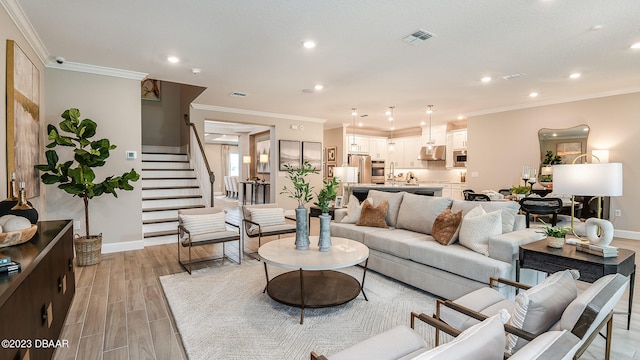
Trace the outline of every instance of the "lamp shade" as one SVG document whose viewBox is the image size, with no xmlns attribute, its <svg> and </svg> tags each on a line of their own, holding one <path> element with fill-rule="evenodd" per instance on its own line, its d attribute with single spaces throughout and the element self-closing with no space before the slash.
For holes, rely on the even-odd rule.
<svg viewBox="0 0 640 360">
<path fill-rule="evenodd" d="M 243 163 L 246 164 L 250 164 L 251 162 L 251 156 L 243 156 Z"/>
<path fill-rule="evenodd" d="M 333 170 L 334 177 L 340 182 L 351 183 L 356 183 L 358 180 L 358 167 L 351 167 L 343 166 L 341 167 L 335 167 Z"/>
<path fill-rule="evenodd" d="M 623 192 L 623 176 L 621 163 L 595 163 L 591 164 L 577 164 L 553 165 L 553 193 L 580 196 L 620 196 Z"/>
<path fill-rule="evenodd" d="M 265 163 L 269 163 L 269 155 L 267 154 L 260 154 L 259 161 L 259 162 L 264 164 Z"/>
</svg>

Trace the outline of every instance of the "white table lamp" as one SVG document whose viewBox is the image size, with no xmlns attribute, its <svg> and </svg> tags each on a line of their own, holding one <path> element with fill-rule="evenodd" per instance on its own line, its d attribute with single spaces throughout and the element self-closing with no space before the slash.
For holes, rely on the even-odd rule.
<svg viewBox="0 0 640 360">
<path fill-rule="evenodd" d="M 345 200 L 345 204 L 348 203 L 348 198 L 350 194 L 349 183 L 357 183 L 358 179 L 358 167 L 340 166 L 342 167 L 335 167 L 333 170 L 334 174 L 334 178 L 338 181 L 342 183 L 347 183 L 347 195 Z"/>
<path fill-rule="evenodd" d="M 267 154 L 260 154 L 259 159 L 260 164 L 268 164 L 269 162 L 269 155 Z M 265 181 L 265 178 L 263 174 L 263 181 Z"/>
<path fill-rule="evenodd" d="M 572 194 L 572 209 L 571 224 L 572 232 L 574 229 L 574 219 L 573 200 L 575 196 L 621 196 L 623 192 L 623 186 L 622 163 L 586 163 L 588 164 L 553 165 L 553 193 L 558 194 Z M 589 229 L 602 224 L 603 220 L 595 221 L 588 221 L 585 225 L 589 240 L 602 246 L 607 246 L 611 241 L 613 237 L 613 227 L 606 224 L 601 227 L 601 233 L 600 237 L 594 238 L 594 231 Z M 600 199 L 598 199 L 598 218 L 601 218 L 601 212 Z"/>
</svg>

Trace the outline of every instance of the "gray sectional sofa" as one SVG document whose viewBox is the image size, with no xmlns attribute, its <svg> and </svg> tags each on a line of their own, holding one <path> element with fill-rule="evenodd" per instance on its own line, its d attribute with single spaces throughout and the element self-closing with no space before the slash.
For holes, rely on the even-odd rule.
<svg viewBox="0 0 640 360">
<path fill-rule="evenodd" d="M 518 255 L 519 245 L 542 239 L 543 235 L 531 229 L 526 229 L 524 216 L 518 214 L 519 206 L 518 202 L 472 202 L 440 197 L 421 196 L 402 192 L 392 193 L 370 190 L 369 195 L 375 206 L 386 200 L 389 204 L 386 219 L 389 229 L 364 226 L 342 222 L 348 214 L 348 209 L 337 209 L 331 227 L 331 235 L 350 239 L 364 243 L 371 250 L 368 265 L 370 269 L 447 299 L 454 299 L 487 285 L 490 277 L 500 277 L 515 280 L 515 261 Z M 446 246 L 435 241 L 431 235 L 433 224 L 437 216 L 448 207 L 453 211 L 463 210 L 463 215 L 480 204 L 487 212 L 502 210 L 502 234 L 489 238 L 489 247 L 488 256 L 471 250 L 457 242 Z M 510 298 L 513 290 L 509 287 L 503 287 L 498 290 Z"/>
</svg>

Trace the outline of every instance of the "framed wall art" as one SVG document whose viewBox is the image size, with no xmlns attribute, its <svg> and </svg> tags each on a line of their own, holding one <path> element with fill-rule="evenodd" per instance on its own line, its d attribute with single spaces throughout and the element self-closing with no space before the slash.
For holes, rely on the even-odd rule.
<svg viewBox="0 0 640 360">
<path fill-rule="evenodd" d="M 334 147 L 327 147 L 326 150 L 327 151 L 326 160 L 329 163 L 335 163 L 337 155 L 336 156 L 337 151 L 337 147 L 333 146 Z"/>
<path fill-rule="evenodd" d="M 156 101 L 160 101 L 160 81 L 153 79 L 145 79 L 141 81 L 141 99 L 146 100 Z"/>
<path fill-rule="evenodd" d="M 582 142 L 566 142 L 564 143 L 558 143 L 556 146 L 556 154 L 562 158 L 562 164 L 571 164 L 574 160 L 574 159 L 582 154 Z"/>
<path fill-rule="evenodd" d="M 261 162 L 261 155 L 267 155 L 267 159 L 270 159 L 270 140 L 264 140 L 256 142 L 256 155 L 255 157 L 257 165 L 256 164 L 257 173 L 263 174 L 266 173 L 270 173 L 270 166 L 269 162 Z"/>
<path fill-rule="evenodd" d="M 17 182 L 25 182 L 25 191 L 28 198 L 40 196 L 39 186 L 40 182 L 38 171 L 33 167 L 39 163 L 39 122 L 40 82 L 38 69 L 14 41 L 7 39 L 7 58 L 6 90 L 7 102 L 6 110 L 7 128 L 7 174 L 15 173 Z"/>
<path fill-rule="evenodd" d="M 322 162 L 322 144 L 319 142 L 308 142 L 304 141 L 306 142 L 302 142 L 302 163 L 307 162 L 311 164 L 313 169 L 317 170 L 321 170 Z"/>
<path fill-rule="evenodd" d="M 300 141 L 284 140 L 279 140 L 279 171 L 287 171 L 285 165 L 288 165 L 292 168 L 296 169 L 300 167 L 301 163 Z"/>
</svg>

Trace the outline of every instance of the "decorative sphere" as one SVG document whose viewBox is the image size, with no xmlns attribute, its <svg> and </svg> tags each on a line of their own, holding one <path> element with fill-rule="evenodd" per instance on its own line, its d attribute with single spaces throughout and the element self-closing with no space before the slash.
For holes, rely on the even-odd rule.
<svg viewBox="0 0 640 360">
<path fill-rule="evenodd" d="M 27 218 L 17 216 L 13 218 L 12 218 L 7 221 L 3 227 L 4 231 L 6 232 L 21 231 L 25 229 L 30 228 L 32 224 L 31 223 Z"/>
</svg>

